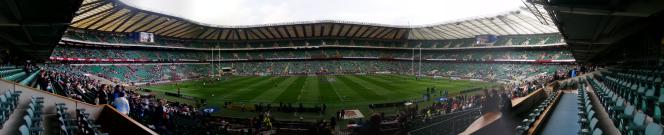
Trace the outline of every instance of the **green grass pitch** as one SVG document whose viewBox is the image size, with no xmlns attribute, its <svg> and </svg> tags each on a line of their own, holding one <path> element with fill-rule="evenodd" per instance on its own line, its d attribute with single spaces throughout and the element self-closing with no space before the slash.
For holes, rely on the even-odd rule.
<svg viewBox="0 0 664 135">
<path fill-rule="evenodd" d="M 386 75 L 339 75 L 317 76 L 241 76 L 227 77 L 219 81 L 209 81 L 204 85 L 202 80 L 197 80 L 149 86 L 143 88 L 158 92 L 171 92 L 176 93 L 179 86 L 183 95 L 207 99 L 209 104 L 215 106 L 219 106 L 223 105 L 224 101 L 231 101 L 235 103 L 266 103 L 279 104 L 280 102 L 297 104 L 301 102 L 306 106 L 317 104 L 326 104 L 329 108 L 328 110 L 339 108 L 356 108 L 366 111 L 368 104 L 401 101 L 412 99 L 421 99 L 427 87 L 434 87 L 438 90 L 448 90 L 451 95 L 456 94 L 463 90 L 477 88 L 483 88 L 495 86 L 495 83 L 463 80 L 435 79 L 427 78 L 416 80 L 414 76 L 384 74 Z"/>
</svg>

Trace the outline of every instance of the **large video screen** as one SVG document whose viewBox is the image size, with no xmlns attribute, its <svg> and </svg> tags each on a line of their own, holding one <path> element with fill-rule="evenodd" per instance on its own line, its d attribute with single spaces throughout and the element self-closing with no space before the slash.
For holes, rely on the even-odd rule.
<svg viewBox="0 0 664 135">
<path fill-rule="evenodd" d="M 474 42 L 478 45 L 483 45 L 495 43 L 497 39 L 497 36 L 495 35 L 477 35 L 476 38 L 476 42 Z"/>
<path fill-rule="evenodd" d="M 153 33 L 143 32 L 139 32 L 138 41 L 142 43 L 154 43 L 154 35 Z"/>
</svg>

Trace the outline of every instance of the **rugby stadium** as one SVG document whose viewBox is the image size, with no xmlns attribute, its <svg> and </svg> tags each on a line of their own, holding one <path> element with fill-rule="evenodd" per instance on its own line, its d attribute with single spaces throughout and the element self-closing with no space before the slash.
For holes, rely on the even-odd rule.
<svg viewBox="0 0 664 135">
<path fill-rule="evenodd" d="M 428 0 L 404 1 L 242 1 L 166 0 L 64 0 L 60 1 L 5 0 L 0 7 L 0 135 L 51 135 L 155 134 L 174 135 L 188 134 L 237 135 L 450 135 L 458 134 L 545 135 L 589 134 L 596 135 L 663 135 L 662 114 L 664 101 L 664 1 L 648 0 L 639 1 L 619 0 L 606 1 L 576 0 L 432 1 Z"/>
</svg>

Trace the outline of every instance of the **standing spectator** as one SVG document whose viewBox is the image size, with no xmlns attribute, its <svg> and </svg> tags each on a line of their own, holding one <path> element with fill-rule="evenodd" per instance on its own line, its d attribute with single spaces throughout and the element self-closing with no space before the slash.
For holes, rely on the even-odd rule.
<svg viewBox="0 0 664 135">
<path fill-rule="evenodd" d="M 108 96 L 107 89 L 106 85 L 102 85 L 100 89 L 101 90 L 97 92 L 97 104 L 108 104 Z"/>
<path fill-rule="evenodd" d="M 125 98 L 125 94 L 124 92 L 120 92 L 119 94 L 118 92 L 118 97 L 115 99 L 114 104 L 116 109 L 121 113 L 126 115 L 129 114 L 130 109 L 128 100 Z"/>
</svg>

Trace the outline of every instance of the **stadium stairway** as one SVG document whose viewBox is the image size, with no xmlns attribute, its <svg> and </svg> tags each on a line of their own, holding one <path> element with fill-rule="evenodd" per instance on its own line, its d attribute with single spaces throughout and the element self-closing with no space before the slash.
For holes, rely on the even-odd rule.
<svg viewBox="0 0 664 135">
<path fill-rule="evenodd" d="M 534 110 L 530 111 L 526 117 L 526 118 L 521 121 L 521 123 L 517 124 L 516 129 L 517 134 L 528 134 L 537 132 L 544 124 L 544 123 L 552 111 L 560 97 L 560 93 L 556 91 L 552 91 L 547 94 L 546 99 L 536 106 Z"/>
<path fill-rule="evenodd" d="M 578 111 L 576 102 L 577 98 L 576 94 L 572 93 L 564 92 L 561 97 L 561 98 L 553 111 L 552 115 L 550 116 L 550 120 L 546 123 L 544 128 L 541 133 L 544 135 L 572 134 L 576 134 L 579 129 L 579 125 L 576 121 L 580 118 L 576 114 Z"/>
</svg>

